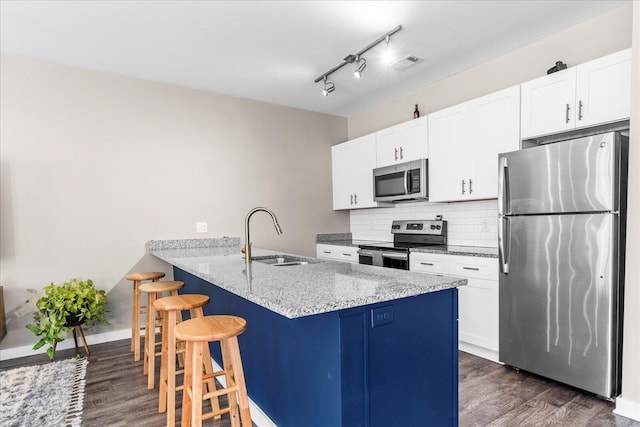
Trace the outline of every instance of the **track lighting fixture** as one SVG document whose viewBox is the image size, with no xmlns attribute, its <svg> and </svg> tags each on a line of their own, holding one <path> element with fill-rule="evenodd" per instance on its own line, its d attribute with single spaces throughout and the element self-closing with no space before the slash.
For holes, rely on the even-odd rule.
<svg viewBox="0 0 640 427">
<path fill-rule="evenodd" d="M 335 90 L 335 86 L 333 82 L 331 82 L 327 81 L 327 76 L 324 76 L 324 83 L 323 94 L 325 97 Z"/>
<path fill-rule="evenodd" d="M 389 50 L 388 46 L 391 36 L 401 30 L 403 26 L 399 25 L 385 34 L 355 54 L 350 54 L 346 56 L 340 64 L 321 75 L 314 80 L 315 83 L 322 81 L 324 82 L 323 95 L 326 96 L 335 90 L 335 86 L 333 82 L 330 82 L 326 79 L 332 74 L 343 67 L 348 64 L 356 63 L 356 69 L 354 72 L 354 76 L 360 80 L 363 71 L 366 67 L 366 59 L 362 55 L 371 49 L 384 41 L 387 45 L 387 50 Z"/>
<path fill-rule="evenodd" d="M 358 56 L 356 60 L 357 66 L 356 71 L 355 69 L 354 74 L 355 78 L 360 79 L 362 75 L 362 71 L 366 68 L 366 59 Z"/>
</svg>

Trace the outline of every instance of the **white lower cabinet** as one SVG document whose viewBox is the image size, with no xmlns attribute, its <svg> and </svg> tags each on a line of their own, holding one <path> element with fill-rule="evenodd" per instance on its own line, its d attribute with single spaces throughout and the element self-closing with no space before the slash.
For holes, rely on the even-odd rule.
<svg viewBox="0 0 640 427">
<path fill-rule="evenodd" d="M 420 253 L 411 253 L 410 260 L 411 270 L 421 272 L 462 277 L 468 279 L 468 284 L 458 288 L 459 302 L 459 349 L 472 354 L 494 361 L 498 361 L 499 330 L 498 285 L 498 260 L 494 258 Z"/>
<path fill-rule="evenodd" d="M 359 262 L 358 254 L 357 252 L 359 248 L 346 246 L 323 244 L 317 244 L 317 258 L 327 260 L 339 261 L 355 263 Z"/>
</svg>

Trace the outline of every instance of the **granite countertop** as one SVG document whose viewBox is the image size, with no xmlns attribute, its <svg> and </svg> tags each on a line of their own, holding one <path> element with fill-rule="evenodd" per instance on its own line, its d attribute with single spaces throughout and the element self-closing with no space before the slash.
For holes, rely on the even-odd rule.
<svg viewBox="0 0 640 427">
<path fill-rule="evenodd" d="M 493 247 L 480 247 L 466 246 L 447 245 L 443 246 L 436 246 L 413 248 L 409 251 L 416 253 L 430 253 L 450 255 L 473 256 L 479 257 L 498 258 L 498 249 Z M 316 240 L 317 244 L 326 244 L 340 246 L 347 246 L 351 247 L 368 244 L 383 243 L 379 241 L 359 240 L 354 240 L 351 233 L 325 233 L 316 235 Z"/>
<path fill-rule="evenodd" d="M 238 238 L 150 241 L 147 248 L 151 254 L 177 267 L 239 296 L 289 318 L 295 318 L 403 298 L 466 285 L 466 279 L 340 262 L 318 260 L 314 258 L 305 258 L 309 265 L 278 267 L 255 261 L 249 265 L 245 264 Z M 254 257 L 284 253 L 254 248 L 252 252 Z"/>
</svg>

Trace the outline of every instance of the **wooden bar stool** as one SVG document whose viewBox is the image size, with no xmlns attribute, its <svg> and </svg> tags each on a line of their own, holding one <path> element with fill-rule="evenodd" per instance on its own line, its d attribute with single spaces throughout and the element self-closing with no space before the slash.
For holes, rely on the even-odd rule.
<svg viewBox="0 0 640 427">
<path fill-rule="evenodd" d="M 131 273 L 126 276 L 127 280 L 133 281 L 133 293 L 131 335 L 131 351 L 134 352 L 134 361 L 140 361 L 140 330 L 145 328 L 140 323 L 140 314 L 144 314 L 146 311 L 146 306 L 141 306 L 139 286 L 140 286 L 141 282 L 152 280 L 154 283 L 166 275 L 162 272 L 143 272 L 139 273 Z"/>
<path fill-rule="evenodd" d="M 178 295 L 178 290 L 184 286 L 184 282 L 180 281 L 162 281 L 142 284 L 139 288 L 141 293 L 147 293 L 146 322 L 144 352 L 144 372 L 148 377 L 148 389 L 153 389 L 155 385 L 155 357 L 161 355 L 161 352 L 156 352 L 156 328 L 160 328 L 160 333 L 162 333 L 162 323 L 156 322 L 156 311 L 154 307 L 154 301 L 159 298 L 163 298 L 163 293 L 168 293 L 172 296 Z"/>
<path fill-rule="evenodd" d="M 208 419 L 226 413 L 230 413 L 232 427 L 239 427 L 241 422 L 243 427 L 251 427 L 251 419 L 237 336 L 244 332 L 246 328 L 246 321 L 240 317 L 223 315 L 217 315 L 193 319 L 182 322 L 175 326 L 174 331 L 176 338 L 186 341 L 186 353 L 182 411 L 182 427 L 196 426 L 201 427 L 203 419 Z M 220 341 L 223 360 L 223 370 L 209 374 L 203 376 L 201 367 L 206 348 L 211 341 Z M 224 394 L 228 395 L 229 407 L 202 415 L 202 400 L 220 396 Z M 203 395 L 202 384 L 204 379 L 225 375 L 226 387 Z"/>
<path fill-rule="evenodd" d="M 175 426 L 175 405 L 176 391 L 182 390 L 183 386 L 176 387 L 176 376 L 184 373 L 184 370 L 176 370 L 176 354 L 185 353 L 183 349 L 177 351 L 177 342 L 174 332 L 175 325 L 181 321 L 180 317 L 181 311 L 189 310 L 191 319 L 204 317 L 202 307 L 210 301 L 209 296 L 198 294 L 183 294 L 175 296 L 164 297 L 156 300 L 153 304 L 156 310 L 163 314 L 163 329 L 159 401 L 159 412 L 167 412 L 167 426 Z M 213 369 L 208 346 L 205 347 L 203 357 L 204 370 L 206 374 L 213 374 Z M 213 377 L 207 381 L 208 392 L 215 391 L 215 381 Z M 211 397 L 211 404 L 214 411 L 219 411 L 219 405 L 217 397 Z"/>
</svg>

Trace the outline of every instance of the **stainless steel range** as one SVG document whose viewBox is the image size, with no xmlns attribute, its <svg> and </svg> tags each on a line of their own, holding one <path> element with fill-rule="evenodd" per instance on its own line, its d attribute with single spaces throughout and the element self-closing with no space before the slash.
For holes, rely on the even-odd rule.
<svg viewBox="0 0 640 427">
<path fill-rule="evenodd" d="M 389 242 L 359 245 L 359 263 L 364 264 L 405 270 L 409 270 L 410 266 L 409 261 L 409 254 L 411 248 L 430 246 L 444 246 L 447 242 L 447 222 L 443 220 L 400 220 L 402 221 L 392 221 L 391 232 L 394 238 L 393 242 Z"/>
</svg>

